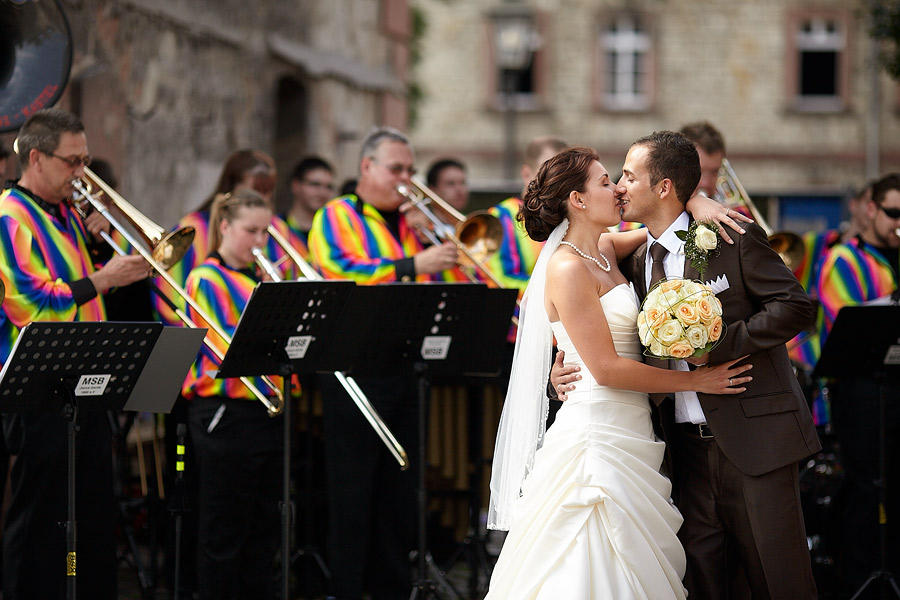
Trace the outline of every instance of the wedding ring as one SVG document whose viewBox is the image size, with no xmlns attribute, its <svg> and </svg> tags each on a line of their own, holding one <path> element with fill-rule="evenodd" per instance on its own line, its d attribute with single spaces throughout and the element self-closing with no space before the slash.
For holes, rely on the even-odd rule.
<svg viewBox="0 0 900 600">
<path fill-rule="evenodd" d="M 730 378 L 728 379 L 729 383 L 729 386 L 732 386 L 732 378 Z"/>
</svg>

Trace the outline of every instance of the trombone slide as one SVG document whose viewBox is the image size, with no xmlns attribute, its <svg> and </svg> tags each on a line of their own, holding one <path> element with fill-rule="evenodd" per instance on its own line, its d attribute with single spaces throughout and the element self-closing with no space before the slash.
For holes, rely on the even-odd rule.
<svg viewBox="0 0 900 600">
<path fill-rule="evenodd" d="M 118 221 L 110 212 L 104 204 L 91 194 L 89 189 L 77 178 L 74 183 L 75 188 L 93 208 L 102 214 L 109 222 L 123 237 L 172 288 L 199 314 L 204 317 L 210 329 L 216 333 L 226 344 L 230 344 L 231 338 L 209 319 L 205 317 L 205 313 L 174 279 L 163 266 L 158 263 L 142 243 L 138 242 Z M 281 408 L 272 403 L 267 396 L 254 386 L 248 378 L 242 376 L 240 380 L 250 390 L 257 399 L 265 405 L 270 416 L 275 416 L 281 412 Z M 105 232 L 101 232 L 101 236 L 119 255 L 127 255 L 125 251 L 115 243 L 111 236 Z M 199 326 L 183 311 L 172 304 L 178 314 L 187 326 L 195 328 Z M 203 341 L 219 360 L 224 359 L 224 355 L 206 336 Z M 267 378 L 263 378 L 266 383 L 274 392 L 282 405 L 284 401 L 280 388 Z"/>
<path fill-rule="evenodd" d="M 352 378 L 345 376 L 342 372 L 336 371 L 333 374 L 394 457 L 403 471 L 409 467 L 408 456 L 404 448 L 395 437 L 359 386 Z M 284 249 L 305 275 L 309 273 L 306 279 L 319 281 L 323 279 L 294 249 L 286 246 L 287 242 L 279 233 L 274 239 Z M 281 281 L 282 277 L 276 266 L 267 258 L 260 248 L 254 247 L 252 251 L 257 263 L 273 281 Z M 270 234 L 274 228 L 269 225 Z"/>
</svg>

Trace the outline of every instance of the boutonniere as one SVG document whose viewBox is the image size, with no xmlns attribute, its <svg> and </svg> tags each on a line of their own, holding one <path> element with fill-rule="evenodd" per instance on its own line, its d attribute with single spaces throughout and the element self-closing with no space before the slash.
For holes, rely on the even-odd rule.
<svg viewBox="0 0 900 600">
<path fill-rule="evenodd" d="M 711 222 L 692 221 L 687 231 L 682 230 L 675 232 L 679 239 L 685 242 L 685 258 L 690 261 L 690 265 L 702 276 L 707 267 L 710 255 L 717 256 L 719 251 L 719 244 L 718 225 Z"/>
</svg>

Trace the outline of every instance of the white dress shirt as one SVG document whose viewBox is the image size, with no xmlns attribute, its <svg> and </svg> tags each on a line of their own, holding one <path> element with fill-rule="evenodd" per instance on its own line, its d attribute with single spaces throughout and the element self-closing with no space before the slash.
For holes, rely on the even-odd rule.
<svg viewBox="0 0 900 600">
<path fill-rule="evenodd" d="M 651 278 L 652 258 L 649 251 L 650 245 L 656 241 L 661 244 L 669 251 L 664 260 L 664 268 L 666 277 L 683 277 L 685 263 L 684 242 L 678 238 L 675 231 L 687 231 L 689 224 L 689 215 L 683 212 L 656 240 L 647 229 L 647 246 L 648 250 L 645 257 L 645 281 L 649 282 Z M 707 422 L 696 392 L 675 392 L 675 420 L 679 423 L 688 423 L 703 424 Z M 679 371 L 688 371 L 689 367 L 687 361 L 671 359 L 669 367 Z"/>
</svg>

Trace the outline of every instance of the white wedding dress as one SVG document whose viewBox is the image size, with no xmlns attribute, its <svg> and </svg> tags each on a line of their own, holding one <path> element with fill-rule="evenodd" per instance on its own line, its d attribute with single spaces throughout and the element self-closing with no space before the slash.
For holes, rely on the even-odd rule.
<svg viewBox="0 0 900 600">
<path fill-rule="evenodd" d="M 486 600 L 588 600 L 666 599 L 687 597 L 681 582 L 685 568 L 685 554 L 676 535 L 683 518 L 670 500 L 671 482 L 659 472 L 665 445 L 655 437 L 651 422 L 648 394 L 603 387 L 593 379 L 559 321 L 551 326 L 567 365 L 580 365 L 582 377 L 561 407 L 537 454 L 511 515 L 510 530 L 494 570 Z M 619 355 L 641 361 L 641 350 L 636 327 L 638 304 L 632 285 L 622 283 L 600 298 Z"/>
</svg>

